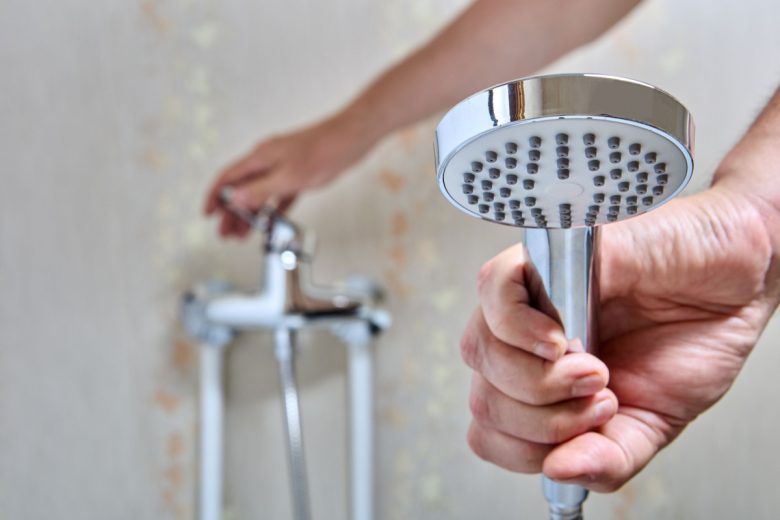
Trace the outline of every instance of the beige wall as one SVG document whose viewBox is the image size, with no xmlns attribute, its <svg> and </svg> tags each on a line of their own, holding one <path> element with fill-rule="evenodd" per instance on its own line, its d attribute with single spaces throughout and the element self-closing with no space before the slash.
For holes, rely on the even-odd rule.
<svg viewBox="0 0 780 520">
<path fill-rule="evenodd" d="M 186 287 L 214 275 L 248 287 L 258 278 L 257 244 L 220 243 L 199 213 L 201 193 L 216 169 L 262 136 L 296 126 L 335 109 L 377 72 L 439 28 L 464 2 L 425 0 L 236 1 L 152 0 L 118 2 L 0 0 L 0 421 L 0 519 L 173 519 L 193 517 L 195 358 L 177 324 L 177 298 Z M 432 120 L 389 139 L 344 179 L 303 200 L 292 214 L 320 237 L 317 277 L 324 281 L 362 272 L 390 287 L 395 326 L 378 344 L 379 519 L 543 518 L 538 478 L 511 475 L 476 459 L 465 446 L 468 376 L 458 357 L 457 339 L 474 302 L 474 277 L 480 263 L 518 238 L 513 231 L 473 221 L 445 204 L 433 181 Z M 667 88 L 689 105 L 698 123 L 696 190 L 706 184 L 716 164 L 759 109 L 780 78 L 778 62 L 780 8 L 774 1 L 651 0 L 602 40 L 553 66 L 554 71 L 592 71 L 632 76 Z M 621 492 L 588 500 L 591 519 L 775 518 L 780 507 L 775 471 L 780 467 L 778 381 L 780 324 L 773 322 L 731 393 Z M 243 337 L 230 353 L 227 474 L 230 519 L 287 518 L 290 512 L 274 366 L 267 336 Z M 344 518 L 344 352 L 336 340 L 307 334 L 300 369 L 315 518 Z"/>
</svg>

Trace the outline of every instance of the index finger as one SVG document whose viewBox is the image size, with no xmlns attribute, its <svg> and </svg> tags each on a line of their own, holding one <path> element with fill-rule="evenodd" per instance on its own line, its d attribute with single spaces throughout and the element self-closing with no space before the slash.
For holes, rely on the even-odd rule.
<svg viewBox="0 0 780 520">
<path fill-rule="evenodd" d="M 525 350 L 543 358 L 555 361 L 565 353 L 568 347 L 568 341 L 559 322 L 543 312 L 533 307 L 531 283 L 537 284 L 534 279 L 536 275 L 525 248 L 521 243 L 505 250 L 485 264 L 480 270 L 478 282 L 478 292 L 485 320 L 493 335 L 505 343 Z M 532 343 L 527 342 L 529 337 L 537 338 Z"/>
<path fill-rule="evenodd" d="M 204 206 L 204 212 L 208 215 L 214 212 L 220 205 L 220 192 L 225 185 L 234 183 L 246 180 L 252 177 L 261 175 L 273 166 L 274 160 L 268 147 L 261 145 L 222 171 L 213 182 L 207 194 Z"/>
</svg>

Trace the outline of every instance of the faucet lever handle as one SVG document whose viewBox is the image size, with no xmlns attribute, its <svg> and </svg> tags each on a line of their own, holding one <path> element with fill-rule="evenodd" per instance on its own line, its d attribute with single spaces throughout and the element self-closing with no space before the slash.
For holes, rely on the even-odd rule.
<svg viewBox="0 0 780 520">
<path fill-rule="evenodd" d="M 314 248 L 310 240 L 304 240 L 304 234 L 293 222 L 277 211 L 273 206 L 267 204 L 254 211 L 240 206 L 235 203 L 234 187 L 226 186 L 220 191 L 220 199 L 226 209 L 246 222 L 254 229 L 264 234 L 266 251 L 273 251 L 294 250 L 299 253 L 308 253 Z M 308 234 L 305 238 L 312 238 Z"/>
<path fill-rule="evenodd" d="M 265 205 L 255 211 L 239 206 L 234 202 L 235 196 L 235 189 L 231 186 L 225 186 L 220 192 L 220 200 L 226 209 L 252 226 L 253 228 L 264 232 L 268 230 L 269 224 L 269 220 L 273 218 L 275 214 L 275 210 L 269 205 Z"/>
</svg>

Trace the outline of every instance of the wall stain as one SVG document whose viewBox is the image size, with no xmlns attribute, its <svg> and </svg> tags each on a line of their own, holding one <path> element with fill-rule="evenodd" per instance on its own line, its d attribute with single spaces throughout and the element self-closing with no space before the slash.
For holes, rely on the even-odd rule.
<svg viewBox="0 0 780 520">
<path fill-rule="evenodd" d="M 139 24 L 147 34 L 145 40 L 154 37 L 154 49 L 161 55 L 150 58 L 160 77 L 158 96 L 146 123 L 137 128 L 140 145 L 135 152 L 139 168 L 160 174 L 156 214 L 157 219 L 151 258 L 166 303 L 178 298 L 185 287 L 189 287 L 196 272 L 191 259 L 196 258 L 205 265 L 219 266 L 220 250 L 210 246 L 216 243 L 209 232 L 209 224 L 200 217 L 200 205 L 204 180 L 211 177 L 213 165 L 205 162 L 213 157 L 219 140 L 218 114 L 220 105 L 214 94 L 213 64 L 217 45 L 223 31 L 220 24 L 221 8 L 214 1 L 198 2 L 191 0 L 140 0 L 133 8 Z M 156 496 L 152 498 L 160 509 L 156 517 L 167 520 L 193 518 L 197 458 L 195 429 L 188 426 L 197 416 L 197 345 L 186 339 L 172 304 L 165 307 L 168 334 L 160 340 L 157 348 L 159 363 L 158 383 L 146 397 L 155 417 L 155 478 Z"/>
<path fill-rule="evenodd" d="M 157 2 L 150 0 L 146 1 L 142 2 L 142 9 L 143 17 L 156 32 L 161 33 L 167 33 L 171 28 L 171 22 L 159 13 Z"/>
<path fill-rule="evenodd" d="M 176 412 L 180 404 L 180 399 L 172 394 L 167 392 L 163 390 L 159 390 L 155 393 L 154 400 L 157 406 L 162 409 L 165 413 L 170 414 Z"/>
<path fill-rule="evenodd" d="M 153 148 L 147 148 L 143 153 L 140 161 L 142 166 L 149 170 L 156 171 L 164 170 L 167 165 L 167 157 L 161 152 Z"/>
<path fill-rule="evenodd" d="M 396 194 L 402 190 L 406 183 L 406 179 L 399 173 L 393 170 L 386 169 L 379 172 L 379 182 L 389 191 Z"/>
<path fill-rule="evenodd" d="M 179 432 L 174 432 L 169 435 L 167 441 L 167 454 L 170 459 L 176 459 L 182 455 L 184 450 L 184 436 Z"/>
<path fill-rule="evenodd" d="M 392 246 L 389 252 L 389 257 L 393 263 L 396 270 L 401 270 L 406 264 L 407 256 L 405 248 L 401 243 L 396 245 Z"/>
<path fill-rule="evenodd" d="M 164 472 L 164 476 L 167 482 L 173 489 L 177 490 L 181 488 L 183 484 L 183 473 L 181 468 L 178 464 L 167 468 Z"/>
<path fill-rule="evenodd" d="M 173 515 L 178 518 L 183 518 L 186 512 L 185 508 L 176 500 L 175 492 L 169 489 L 167 489 L 162 492 L 163 502 L 166 510 Z"/>
<path fill-rule="evenodd" d="M 171 362 L 173 367 L 178 370 L 183 371 L 193 368 L 195 360 L 196 348 L 191 342 L 184 339 L 179 339 L 174 342 Z"/>
<path fill-rule="evenodd" d="M 391 227 L 391 235 L 395 240 L 399 240 L 408 232 L 409 228 L 408 220 L 406 216 L 402 213 L 398 213 L 393 216 Z"/>
</svg>

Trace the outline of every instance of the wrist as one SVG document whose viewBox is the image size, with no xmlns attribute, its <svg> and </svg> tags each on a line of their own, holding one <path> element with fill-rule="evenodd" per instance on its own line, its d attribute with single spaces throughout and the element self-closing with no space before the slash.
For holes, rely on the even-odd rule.
<svg viewBox="0 0 780 520">
<path fill-rule="evenodd" d="M 770 316 L 780 300 L 780 209 L 755 190 L 747 188 L 739 182 L 737 176 L 717 175 L 712 186 L 705 194 L 711 196 L 712 207 L 720 219 L 729 219 L 737 223 L 735 232 L 743 236 L 752 236 L 756 238 L 756 242 L 749 254 L 758 255 L 766 260 L 766 269 L 764 275 L 764 300 L 770 308 L 769 312 Z"/>
<path fill-rule="evenodd" d="M 742 201 L 744 205 L 748 205 L 759 213 L 761 222 L 771 240 L 775 257 L 780 259 L 780 190 L 777 182 L 770 179 L 780 177 L 780 171 L 777 176 L 766 170 L 766 165 L 770 165 L 777 161 L 763 160 L 755 156 L 750 160 L 740 160 L 731 154 L 721 163 L 713 178 L 712 189 L 725 195 Z"/>
<path fill-rule="evenodd" d="M 780 88 L 768 103 L 760 115 L 735 147 L 724 159 L 718 168 L 713 179 L 713 187 L 717 187 L 750 200 L 759 212 L 773 243 L 775 258 L 780 257 L 780 185 L 777 181 L 780 176 L 780 156 L 777 145 L 780 140 Z"/>
</svg>

